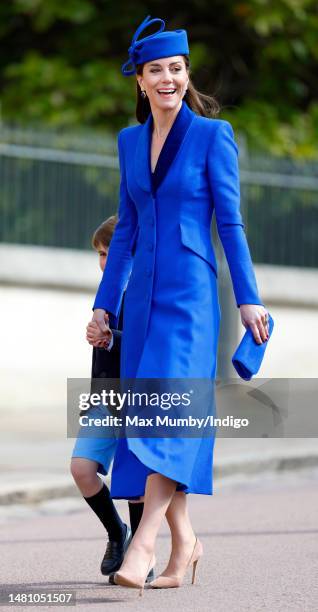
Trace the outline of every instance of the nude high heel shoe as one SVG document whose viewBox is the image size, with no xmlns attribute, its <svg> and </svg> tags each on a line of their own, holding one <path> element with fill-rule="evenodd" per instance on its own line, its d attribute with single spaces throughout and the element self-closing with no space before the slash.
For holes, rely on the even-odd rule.
<svg viewBox="0 0 318 612">
<path fill-rule="evenodd" d="M 114 578 L 114 584 L 118 585 L 131 588 L 135 588 L 139 589 L 139 596 L 143 596 L 145 582 L 149 572 L 154 568 L 156 562 L 155 555 L 152 555 L 149 562 L 146 572 L 144 577 L 136 576 L 138 575 L 128 574 L 120 571 L 115 573 Z"/>
<path fill-rule="evenodd" d="M 195 582 L 195 578 L 197 565 L 199 559 L 203 554 L 203 549 L 201 541 L 197 537 L 192 554 L 182 574 L 178 575 L 168 576 L 160 576 L 148 585 L 152 588 L 176 588 L 181 586 L 183 581 L 184 576 L 186 572 L 190 565 L 193 565 L 192 576 L 192 584 L 196 583 Z"/>
</svg>

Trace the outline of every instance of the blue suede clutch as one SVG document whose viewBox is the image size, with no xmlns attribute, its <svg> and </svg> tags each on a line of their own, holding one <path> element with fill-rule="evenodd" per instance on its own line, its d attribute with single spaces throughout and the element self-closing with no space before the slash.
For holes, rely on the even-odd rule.
<svg viewBox="0 0 318 612">
<path fill-rule="evenodd" d="M 241 378 L 245 380 L 249 380 L 259 371 L 269 339 L 261 344 L 257 344 L 250 328 L 248 328 L 235 352 L 232 357 L 232 362 L 235 369 Z M 269 322 L 269 337 L 271 336 L 274 326 L 274 322 L 270 314 L 268 312 Z"/>
</svg>

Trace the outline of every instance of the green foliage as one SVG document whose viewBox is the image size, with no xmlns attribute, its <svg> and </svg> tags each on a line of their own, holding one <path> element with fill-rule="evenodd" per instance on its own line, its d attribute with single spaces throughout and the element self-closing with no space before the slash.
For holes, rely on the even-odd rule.
<svg viewBox="0 0 318 612">
<path fill-rule="evenodd" d="M 203 92 L 216 95 L 222 106 L 221 116 L 230 120 L 235 129 L 245 133 L 249 145 L 279 155 L 318 158 L 318 81 L 316 77 L 318 53 L 318 0 L 195 0 L 176 0 L 174 4 L 154 0 L 136 5 L 125 0 L 115 3 L 108 0 L 14 0 L 0 4 L 0 74 L 2 119 L 27 123 L 43 122 L 60 127 L 103 127 L 115 132 L 134 118 L 135 100 L 134 78 L 124 78 L 119 68 L 126 59 L 132 33 L 146 15 L 163 16 L 169 29 L 184 27 L 188 31 L 191 49 L 191 69 L 196 87 Z"/>
<path fill-rule="evenodd" d="M 110 60 L 100 60 L 84 63 L 79 66 L 70 65 L 64 57 L 45 58 L 36 52 L 28 52 L 21 63 L 9 65 L 6 71 L 6 76 L 11 83 L 3 100 L 3 107 L 6 118 L 15 119 L 17 115 L 17 109 L 21 107 L 22 119 L 31 120 L 41 120 L 57 126 L 86 125 L 101 125 L 110 124 L 114 127 L 121 127 L 122 115 L 128 115 L 133 112 L 134 106 L 132 96 L 124 95 L 124 88 L 118 76 L 118 71 Z M 25 101 L 21 104 L 21 90 Z"/>
<path fill-rule="evenodd" d="M 318 102 L 310 105 L 306 113 L 301 112 L 294 108 L 285 108 L 285 114 L 279 113 L 279 109 L 267 102 L 247 99 L 241 107 L 232 112 L 226 111 L 221 115 L 231 122 L 235 130 L 247 134 L 250 147 L 254 150 L 262 150 L 274 155 L 290 156 L 296 158 L 318 159 L 317 141 L 318 129 Z"/>
</svg>

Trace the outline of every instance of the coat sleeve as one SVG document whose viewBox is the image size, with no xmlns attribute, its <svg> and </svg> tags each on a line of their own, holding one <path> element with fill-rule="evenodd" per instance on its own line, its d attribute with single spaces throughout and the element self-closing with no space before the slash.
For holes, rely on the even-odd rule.
<svg viewBox="0 0 318 612">
<path fill-rule="evenodd" d="M 120 171 L 119 207 L 118 214 L 119 219 L 112 238 L 108 255 L 106 267 L 94 301 L 93 309 L 100 308 L 105 310 L 117 317 L 120 309 L 122 297 L 130 275 L 132 264 L 132 246 L 137 229 L 137 212 L 134 203 L 130 197 L 127 189 L 126 174 L 122 136 L 123 129 L 118 136 L 118 147 Z"/>
<path fill-rule="evenodd" d="M 212 137 L 208 153 L 208 169 L 209 179 L 214 205 L 218 232 L 227 260 L 231 276 L 237 307 L 243 304 L 255 304 L 264 305 L 259 296 L 256 280 L 243 222 L 240 210 L 240 188 L 238 158 L 238 148 L 235 141 L 232 127 L 229 122 L 221 120 Z"/>
</svg>

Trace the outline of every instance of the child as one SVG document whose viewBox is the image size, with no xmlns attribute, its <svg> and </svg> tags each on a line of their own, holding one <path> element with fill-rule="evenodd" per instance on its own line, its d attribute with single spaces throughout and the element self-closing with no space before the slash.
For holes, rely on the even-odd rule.
<svg viewBox="0 0 318 612">
<path fill-rule="evenodd" d="M 113 583 L 113 575 L 120 568 L 127 548 L 139 524 L 143 509 L 143 502 L 129 502 L 129 509 L 131 528 L 123 522 L 118 514 L 110 494 L 109 490 L 99 477 L 98 473 L 106 475 L 108 471 L 115 452 L 117 442 L 116 438 L 99 437 L 93 438 L 79 436 L 76 441 L 72 455 L 71 470 L 73 477 L 85 500 L 100 520 L 108 533 L 108 541 L 106 551 L 101 564 L 101 571 L 103 575 L 110 575 L 109 582 Z M 120 378 L 120 354 L 122 319 L 122 311 L 121 311 L 118 324 L 119 330 L 108 330 L 103 339 L 100 340 L 98 348 L 93 347 L 92 366 L 92 379 L 103 378 Z M 106 264 L 108 252 L 111 240 L 117 221 L 117 216 L 111 216 L 98 227 L 92 238 L 92 245 L 99 256 L 99 265 L 103 273 Z M 90 323 L 87 328 L 87 340 L 91 341 L 95 333 L 94 323 Z M 90 416 L 100 415 L 101 407 L 90 408 Z M 153 575 L 149 575 L 148 580 L 153 580 Z"/>
</svg>

